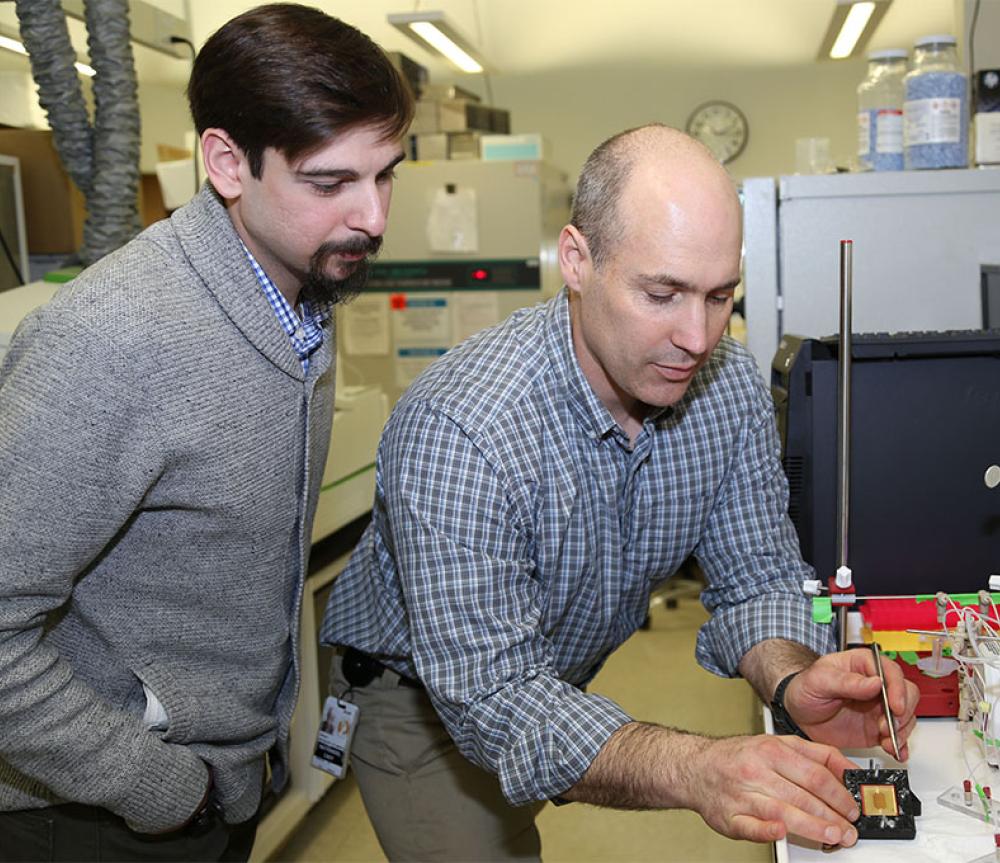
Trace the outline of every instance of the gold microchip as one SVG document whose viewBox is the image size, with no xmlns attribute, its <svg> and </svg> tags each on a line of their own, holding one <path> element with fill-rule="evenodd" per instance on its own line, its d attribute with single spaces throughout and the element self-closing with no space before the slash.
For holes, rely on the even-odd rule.
<svg viewBox="0 0 1000 863">
<path fill-rule="evenodd" d="M 862 816 L 899 816 L 899 811 L 895 786 L 890 784 L 886 785 L 862 784 L 860 787 Z"/>
</svg>

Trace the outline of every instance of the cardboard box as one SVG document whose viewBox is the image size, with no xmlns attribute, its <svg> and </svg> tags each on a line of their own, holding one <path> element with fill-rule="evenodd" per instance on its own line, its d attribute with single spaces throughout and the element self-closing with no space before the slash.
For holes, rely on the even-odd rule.
<svg viewBox="0 0 1000 863">
<path fill-rule="evenodd" d="M 490 131 L 496 134 L 510 134 L 510 113 L 507 109 L 494 108 L 490 108 L 491 116 Z"/>
<path fill-rule="evenodd" d="M 544 159 L 548 151 L 548 147 L 540 133 L 527 133 L 514 135 L 482 135 L 480 143 L 481 158 L 485 161 L 527 161 Z"/>
<path fill-rule="evenodd" d="M 490 132 L 492 123 L 492 109 L 487 106 L 465 100 L 458 99 L 439 102 L 439 116 L 440 130 L 452 132 L 481 131 Z"/>
<path fill-rule="evenodd" d="M 422 98 L 424 89 L 428 86 L 429 77 L 427 68 L 421 65 L 406 55 L 400 52 L 387 52 L 386 55 L 392 64 L 400 74 L 404 82 L 408 87 L 414 100 Z"/>
<path fill-rule="evenodd" d="M 82 230 L 86 212 L 83 196 L 65 171 L 53 144 L 50 130 L 3 128 L 0 132 L 0 153 L 17 157 L 20 162 L 28 247 L 29 254 L 67 254 L 75 252 L 82 243 Z"/>
<path fill-rule="evenodd" d="M 410 130 L 415 135 L 442 132 L 459 132 L 476 131 L 489 132 L 494 130 L 494 109 L 478 103 L 462 99 L 453 99 L 438 101 L 424 99 L 417 102 L 414 121 Z"/>
<path fill-rule="evenodd" d="M 412 159 L 427 161 L 455 159 L 478 159 L 480 150 L 480 132 L 437 132 L 413 136 Z"/>
<path fill-rule="evenodd" d="M 430 101 L 442 101 L 459 99 L 472 102 L 481 102 L 480 98 L 477 94 L 455 85 L 437 84 L 428 84 L 424 87 L 421 98 Z"/>
<path fill-rule="evenodd" d="M 448 133 L 448 157 L 453 160 L 466 159 L 480 159 L 480 147 L 481 133 L 476 131 L 466 132 Z"/>
<path fill-rule="evenodd" d="M 445 160 L 449 158 L 448 137 L 447 133 L 435 132 L 414 135 L 414 150 L 413 159 L 421 161 L 428 161 Z"/>
</svg>

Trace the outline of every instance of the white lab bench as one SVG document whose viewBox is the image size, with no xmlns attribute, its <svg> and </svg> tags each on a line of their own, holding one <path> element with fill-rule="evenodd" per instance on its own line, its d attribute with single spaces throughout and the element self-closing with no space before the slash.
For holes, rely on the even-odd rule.
<svg viewBox="0 0 1000 863">
<path fill-rule="evenodd" d="M 775 863 L 935 863 L 969 863 L 987 855 L 993 861 L 994 847 L 994 829 L 984 822 L 941 805 L 936 801 L 940 794 L 953 786 L 960 786 L 968 773 L 962 748 L 974 767 L 982 758 L 981 751 L 968 732 L 963 735 L 957 720 L 945 718 L 921 718 L 909 742 L 910 758 L 904 766 L 908 769 L 910 788 L 921 801 L 922 815 L 916 818 L 916 837 L 912 840 L 861 840 L 853 847 L 825 851 L 817 844 L 792 836 L 775 844 Z M 881 749 L 844 751 L 861 766 L 868 766 L 868 758 L 876 758 L 886 767 L 895 767 L 899 764 Z M 1000 773 L 983 765 L 977 774 L 981 782 L 987 768 L 993 771 L 1000 785 Z M 771 730 L 769 711 L 765 708 L 765 727 Z"/>
</svg>

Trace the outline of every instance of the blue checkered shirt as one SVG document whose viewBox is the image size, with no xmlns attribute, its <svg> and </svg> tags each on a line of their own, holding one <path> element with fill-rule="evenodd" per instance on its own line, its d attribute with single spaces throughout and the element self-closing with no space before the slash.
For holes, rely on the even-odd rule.
<svg viewBox="0 0 1000 863">
<path fill-rule="evenodd" d="M 647 419 L 633 447 L 588 384 L 574 357 L 565 291 L 544 305 L 520 311 L 502 324 L 468 339 L 426 370 L 398 403 L 379 443 L 374 518 L 345 571 L 335 580 L 321 633 L 323 643 L 357 646 L 399 672 L 422 681 L 445 726 L 466 758 L 498 775 L 504 794 L 515 805 L 557 796 L 576 784 L 610 735 L 631 717 L 609 699 L 583 691 L 607 657 L 644 622 L 651 590 L 666 581 L 691 553 L 707 574 L 703 601 L 713 615 L 699 632 L 695 655 L 703 666 L 719 675 L 735 675 L 743 653 L 761 640 L 781 636 L 823 653 L 833 649 L 830 627 L 814 624 L 800 583 L 813 572 L 800 558 L 796 536 L 787 516 L 787 486 L 780 464 L 772 404 L 750 354 L 725 338 L 678 404 Z M 662 685 L 669 686 L 669 657 L 663 657 Z"/>
<path fill-rule="evenodd" d="M 245 244 L 241 240 L 241 244 L 269 303 L 283 329 L 288 336 L 293 348 L 300 360 L 304 372 L 308 372 L 310 355 L 322 344 L 324 333 L 322 325 L 328 314 L 328 310 L 321 308 L 313 309 L 310 303 L 304 300 L 300 301 L 302 315 L 300 319 L 283 295 L 261 267 Z"/>
</svg>

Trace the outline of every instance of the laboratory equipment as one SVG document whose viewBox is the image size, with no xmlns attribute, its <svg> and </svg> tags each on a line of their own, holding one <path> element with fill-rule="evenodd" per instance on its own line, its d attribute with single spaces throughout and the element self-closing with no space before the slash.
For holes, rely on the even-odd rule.
<svg viewBox="0 0 1000 863">
<path fill-rule="evenodd" d="M 859 839 L 914 839 L 916 834 L 915 817 L 920 816 L 922 811 L 921 802 L 910 788 L 907 770 L 898 768 L 875 768 L 871 769 L 850 769 L 844 771 L 844 784 L 855 799 L 861 814 L 855 824 Z"/>
<path fill-rule="evenodd" d="M 972 331 L 902 335 L 855 334 L 852 342 L 850 513 L 851 568 L 857 595 L 933 595 L 945 585 L 953 593 L 975 592 L 997 567 L 1000 556 L 1000 521 L 996 499 L 979 481 L 986 467 L 995 463 L 1000 410 L 1000 332 Z M 836 399 L 838 347 L 836 339 L 800 339 L 787 336 L 775 358 L 772 383 L 789 489 L 789 512 L 800 539 L 803 556 L 822 575 L 835 571 L 837 531 Z"/>
<path fill-rule="evenodd" d="M 858 157 L 861 168 L 878 171 L 898 171 L 904 168 L 903 145 L 903 129 L 904 77 L 906 73 L 907 52 L 903 50 L 889 49 L 868 54 L 867 75 L 857 88 Z"/>
<path fill-rule="evenodd" d="M 880 681 L 883 709 L 887 720 L 890 737 L 895 757 L 897 761 L 901 760 L 895 725 L 895 719 L 889 703 L 886 680 L 882 663 L 881 648 L 877 642 L 873 642 L 871 646 L 874 657 L 877 673 Z"/>
<path fill-rule="evenodd" d="M 975 160 L 977 165 L 1000 165 L 1000 69 L 986 69 L 977 72 L 975 78 L 975 115 L 974 119 L 975 133 Z"/>
<path fill-rule="evenodd" d="M 347 384 L 380 385 L 392 404 L 421 370 L 456 344 L 481 329 L 500 322 L 518 308 L 537 303 L 555 294 L 561 286 L 556 250 L 559 233 L 568 220 L 570 194 L 564 175 L 542 161 L 465 161 L 409 162 L 399 165 L 383 252 L 372 266 L 368 284 L 360 297 L 338 310 L 340 359 Z"/>
<path fill-rule="evenodd" d="M 745 237 L 744 280 L 748 345 L 765 377 L 769 376 L 772 360 L 784 333 L 821 338 L 837 331 L 837 241 L 845 237 L 864 238 L 853 259 L 855 283 L 867 286 L 853 303 L 854 331 L 884 332 L 968 329 L 983 327 L 983 269 L 1000 264 L 1000 172 L 977 170 L 880 172 L 750 179 L 743 182 Z"/>
<path fill-rule="evenodd" d="M 961 168 L 968 164 L 968 129 L 969 121 L 967 77 L 959 70 L 955 37 L 948 35 L 934 35 L 920 38 L 915 43 L 912 67 L 904 79 L 905 96 L 904 109 L 904 155 L 906 169 Z"/>
<path fill-rule="evenodd" d="M 840 242 L 840 325 L 838 346 L 837 389 L 837 471 L 838 477 L 837 498 L 837 569 L 828 582 L 832 605 L 838 613 L 838 638 L 840 651 L 845 649 L 847 632 L 846 617 L 848 610 L 855 600 L 853 574 L 848 562 L 850 529 L 851 420 L 852 325 L 853 241 L 845 240 Z"/>
</svg>

